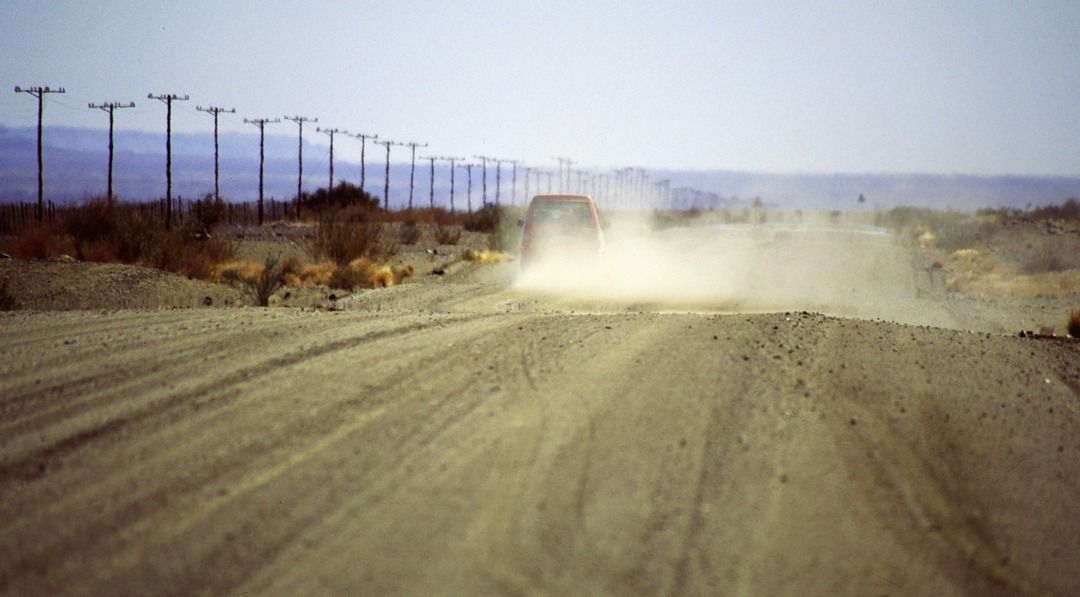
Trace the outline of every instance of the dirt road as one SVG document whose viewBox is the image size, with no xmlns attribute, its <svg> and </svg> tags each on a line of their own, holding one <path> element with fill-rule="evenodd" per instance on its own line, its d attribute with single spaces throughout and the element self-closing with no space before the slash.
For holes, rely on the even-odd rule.
<svg viewBox="0 0 1080 597">
<path fill-rule="evenodd" d="M 627 303 L 606 307 L 550 299 L 505 285 L 509 264 L 460 272 L 455 278 L 363 294 L 336 312 L 230 309 L 0 314 L 0 593 L 11 595 L 100 594 L 798 594 L 819 595 L 1080 594 L 1080 400 L 1080 344 L 1067 340 L 1041 340 L 802 313 L 661 313 Z"/>
</svg>

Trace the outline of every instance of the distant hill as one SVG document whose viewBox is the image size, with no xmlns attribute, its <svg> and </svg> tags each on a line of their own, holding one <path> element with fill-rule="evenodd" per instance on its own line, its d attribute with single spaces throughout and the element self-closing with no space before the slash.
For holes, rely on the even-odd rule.
<svg viewBox="0 0 1080 597">
<path fill-rule="evenodd" d="M 1080 197 L 1080 177 L 1003 176 L 849 173 L 817 174 L 781 174 L 715 170 L 660 170 L 651 172 L 652 180 L 670 179 L 672 188 L 691 188 L 712 197 L 698 199 L 699 204 L 744 205 L 759 196 L 766 206 L 809 209 L 888 209 L 900 204 L 970 211 L 980 207 L 1016 207 L 1059 203 L 1070 197 Z M 45 127 L 44 148 L 47 199 L 57 202 L 71 202 L 106 192 L 107 130 L 69 127 Z M 115 137 L 114 187 L 121 198 L 143 200 L 165 195 L 165 133 L 118 130 Z M 0 125 L 0 202 L 36 201 L 36 128 L 13 128 Z M 229 200 L 248 201 L 258 197 L 258 133 L 246 133 L 224 132 L 220 137 L 221 194 Z M 213 139 L 212 134 L 173 134 L 173 197 L 195 198 L 213 190 Z M 267 134 L 265 144 L 265 197 L 288 200 L 295 195 L 297 170 L 295 134 Z M 328 146 L 304 142 L 304 189 L 309 192 L 328 183 Z M 351 138 L 335 146 L 335 181 L 360 182 L 359 144 Z M 407 155 L 398 147 L 392 155 L 391 196 L 394 207 L 403 205 L 409 194 L 409 164 L 396 161 Z M 384 147 L 368 143 L 366 189 L 379 197 L 383 195 Z M 426 206 L 429 196 L 429 162 L 417 161 L 413 202 Z M 445 204 L 450 189 L 446 163 L 437 164 L 435 197 L 437 204 Z M 465 206 L 465 172 L 456 172 L 457 205 Z M 474 169 L 473 203 L 479 205 L 481 198 L 480 170 Z M 509 173 L 503 170 L 502 201 L 507 201 L 511 193 Z M 488 200 L 494 200 L 494 171 L 488 170 Z M 694 202 L 694 194 L 681 193 L 685 207 Z M 519 176 L 518 201 L 523 195 L 523 176 Z M 861 194 L 867 201 L 856 202 Z"/>
</svg>

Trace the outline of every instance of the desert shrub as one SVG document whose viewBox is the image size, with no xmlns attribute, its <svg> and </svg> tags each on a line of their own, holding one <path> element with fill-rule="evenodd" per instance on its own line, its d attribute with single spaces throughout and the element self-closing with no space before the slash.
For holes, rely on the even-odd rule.
<svg viewBox="0 0 1080 597">
<path fill-rule="evenodd" d="M 1074 198 L 1070 198 L 1060 205 L 1053 205 L 1045 206 L 1033 209 L 1030 213 L 1031 217 L 1035 219 L 1060 219 L 1072 221 L 1080 220 L 1080 201 Z"/>
<path fill-rule="evenodd" d="M 208 193 L 195 202 L 193 206 L 194 215 L 199 232 L 208 234 L 224 218 L 226 210 L 226 206 L 220 198 L 215 198 L 212 194 Z"/>
<path fill-rule="evenodd" d="M 309 252 L 317 259 L 329 259 L 340 265 L 346 264 L 358 258 L 365 257 L 375 259 L 380 259 L 397 254 L 400 247 L 395 241 L 386 237 L 383 225 L 375 222 L 343 222 L 333 217 L 322 217 L 317 224 Z"/>
<path fill-rule="evenodd" d="M 435 240 L 440 245 L 456 245 L 460 240 L 462 233 L 461 229 L 455 226 L 438 224 L 435 229 Z"/>
<path fill-rule="evenodd" d="M 0 283 L 0 311 L 9 311 L 14 310 L 17 306 L 17 301 L 9 289 L 9 280 L 5 277 Z"/>
<path fill-rule="evenodd" d="M 109 202 L 103 199 L 92 199 L 66 212 L 63 218 L 55 224 L 32 227 L 25 230 L 12 242 L 11 250 L 16 256 L 32 259 L 45 259 L 67 253 L 82 261 L 119 262 L 145 265 L 195 278 L 206 279 L 213 277 L 216 266 L 232 258 L 235 251 L 232 243 L 199 237 L 192 226 L 167 230 L 158 219 L 144 216 L 135 205 Z"/>
<path fill-rule="evenodd" d="M 236 248 L 230 243 L 215 239 L 197 238 L 194 231 L 190 228 L 166 230 L 162 227 L 154 227 L 130 232 L 120 239 L 120 254 L 125 257 L 124 261 L 138 263 L 199 279 L 212 279 L 217 265 L 233 258 Z"/>
<path fill-rule="evenodd" d="M 380 200 L 366 191 L 361 191 L 359 187 L 342 180 L 338 185 L 331 189 L 319 188 L 313 193 L 304 193 L 301 203 L 304 207 L 321 214 L 346 209 L 359 221 L 367 221 L 371 219 L 373 214 L 381 211 Z"/>
<path fill-rule="evenodd" d="M 421 238 L 422 232 L 415 221 L 410 220 L 403 223 L 399 231 L 399 237 L 401 244 L 408 245 L 415 245 Z"/>
<path fill-rule="evenodd" d="M 235 261 L 224 265 L 218 268 L 217 276 L 220 280 L 242 288 L 257 306 L 268 306 L 270 297 L 278 290 L 284 286 L 289 278 L 297 276 L 301 270 L 298 263 L 293 257 L 282 260 L 275 254 L 268 254 L 261 266 L 252 262 L 241 262 Z"/>
<path fill-rule="evenodd" d="M 465 229 L 474 232 L 491 233 L 495 232 L 503 215 L 504 208 L 490 204 L 470 214 L 465 214 L 463 224 Z"/>
<path fill-rule="evenodd" d="M 1071 312 L 1069 316 L 1066 328 L 1069 335 L 1075 338 L 1080 338 L 1080 308 Z"/>
<path fill-rule="evenodd" d="M 24 229 L 11 241 L 5 247 L 14 257 L 25 259 L 48 259 L 64 254 L 75 254 L 75 246 L 74 239 L 57 226 L 45 224 L 28 227 Z"/>
<path fill-rule="evenodd" d="M 350 291 L 360 287 L 364 287 L 368 285 L 368 281 L 365 273 L 346 265 L 336 267 L 329 279 L 328 286 L 335 289 L 342 289 Z"/>
<path fill-rule="evenodd" d="M 276 255 L 267 255 L 262 269 L 249 291 L 259 306 L 267 306 L 271 295 L 283 286 L 287 275 L 296 273 L 296 262 L 290 259 L 282 260 Z"/>
</svg>

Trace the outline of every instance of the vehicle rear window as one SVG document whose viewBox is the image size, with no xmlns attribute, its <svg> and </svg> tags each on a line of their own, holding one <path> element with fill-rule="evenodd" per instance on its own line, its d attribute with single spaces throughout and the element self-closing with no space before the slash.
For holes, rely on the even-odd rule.
<svg viewBox="0 0 1080 597">
<path fill-rule="evenodd" d="M 557 225 L 594 225 L 593 215 L 588 203 L 581 201 L 542 201 L 533 204 L 530 219 L 532 223 L 540 225 L 550 224 Z"/>
</svg>

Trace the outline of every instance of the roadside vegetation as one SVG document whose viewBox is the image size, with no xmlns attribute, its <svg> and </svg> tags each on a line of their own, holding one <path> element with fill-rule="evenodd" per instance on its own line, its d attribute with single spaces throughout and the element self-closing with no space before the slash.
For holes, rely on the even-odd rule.
<svg viewBox="0 0 1080 597">
<path fill-rule="evenodd" d="M 235 250 L 231 243 L 211 238 L 207 233 L 215 220 L 215 209 L 212 201 L 205 208 L 202 218 L 169 230 L 158 219 L 148 216 L 135 205 L 108 201 L 103 198 L 93 198 L 66 212 L 58 221 L 30 226 L 3 244 L 4 250 L 16 258 L 29 259 L 57 259 L 66 256 L 79 261 L 122 263 L 144 265 L 198 279 L 213 279 L 216 267 L 232 258 Z"/>
<path fill-rule="evenodd" d="M 1033 299 L 1055 299 L 1067 301 L 1080 295 L 1080 201 L 1070 199 L 1060 204 L 1022 210 L 1008 209 L 983 209 L 971 214 L 921 208 L 899 207 L 880 215 L 880 222 L 899 236 L 915 244 L 932 269 L 944 270 L 945 291 L 971 295 Z M 1069 311 L 1066 317 L 1066 329 L 1071 336 L 1080 338 L 1080 311 Z"/>
<path fill-rule="evenodd" d="M 429 207 L 394 211 L 382 208 L 380 199 L 345 181 L 331 189 L 321 188 L 302 196 L 296 229 L 306 230 L 298 242 L 302 254 L 260 256 L 252 258 L 249 239 L 272 238 L 279 233 L 248 233 L 251 223 L 236 223 L 236 215 L 253 206 L 216 200 L 210 195 L 183 204 L 182 218 L 174 210 L 173 229 L 164 228 L 164 202 L 124 202 L 100 197 L 50 211 L 45 223 L 24 222 L 0 236 L 0 249 L 17 259 L 114 263 L 139 265 L 238 288 L 256 305 L 272 305 L 274 295 L 286 296 L 290 287 L 308 285 L 348 291 L 393 286 L 416 274 L 406 261 L 416 259 L 417 245 L 432 246 L 427 254 L 452 256 L 446 249 L 460 244 L 464 235 L 470 235 L 469 248 L 456 250 L 457 258 L 486 263 L 507 259 L 520 241 L 516 220 L 524 216 L 522 208 L 488 205 L 469 213 Z M 275 202 L 273 226 L 280 226 L 280 217 L 296 218 L 289 203 Z M 6 285 L 0 289 L 0 308 L 12 308 L 15 303 Z M 477 250 L 476 233 L 486 236 L 485 250 Z M 410 247 L 411 258 L 401 258 L 402 247 Z M 249 256 L 238 256 L 242 247 Z M 218 228 L 230 226 L 223 234 Z"/>
</svg>

